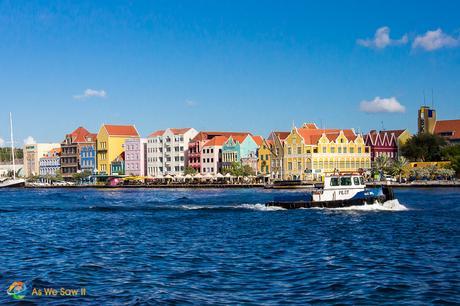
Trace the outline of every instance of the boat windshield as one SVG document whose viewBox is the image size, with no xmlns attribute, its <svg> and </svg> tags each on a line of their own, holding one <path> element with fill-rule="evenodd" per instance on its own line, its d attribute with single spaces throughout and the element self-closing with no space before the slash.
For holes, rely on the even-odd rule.
<svg viewBox="0 0 460 306">
<path fill-rule="evenodd" d="M 360 177 L 360 181 L 361 185 L 364 185 L 364 181 L 363 177 Z"/>
<path fill-rule="evenodd" d="M 340 185 L 343 186 L 351 186 L 352 184 L 351 177 L 341 177 L 340 180 Z"/>
<path fill-rule="evenodd" d="M 346 176 L 344 177 L 332 177 L 330 180 L 330 186 L 350 186 L 352 185 L 352 181 L 351 177 Z"/>
<path fill-rule="evenodd" d="M 330 186 L 339 186 L 339 178 L 335 177 L 334 177 L 330 179 Z"/>
<path fill-rule="evenodd" d="M 359 177 L 353 177 L 354 185 L 360 185 L 360 182 Z"/>
</svg>

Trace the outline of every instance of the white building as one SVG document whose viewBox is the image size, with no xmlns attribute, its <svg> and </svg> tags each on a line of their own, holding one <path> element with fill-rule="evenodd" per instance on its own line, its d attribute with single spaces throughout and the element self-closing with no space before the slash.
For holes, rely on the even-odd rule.
<svg viewBox="0 0 460 306">
<path fill-rule="evenodd" d="M 60 160 L 61 148 L 55 148 L 51 150 L 46 154 L 46 155 L 40 158 L 39 159 L 39 172 L 40 176 L 44 176 L 49 175 L 55 176 L 60 169 Z"/>
<path fill-rule="evenodd" d="M 38 143 L 34 144 L 26 144 L 23 150 L 24 168 L 24 176 L 29 177 L 35 175 L 39 175 L 39 159 L 45 156 L 48 152 L 54 148 L 59 148 L 61 143 Z"/>
<path fill-rule="evenodd" d="M 206 142 L 203 146 L 201 153 L 201 173 L 203 174 L 210 173 L 214 175 L 221 172 L 222 166 L 222 147 L 229 137 L 227 136 L 216 136 Z"/>
<path fill-rule="evenodd" d="M 188 151 L 188 145 L 191 139 L 195 137 L 198 133 L 195 129 L 191 128 L 167 128 L 169 129 L 157 131 L 149 135 L 147 143 L 147 172 L 148 176 L 156 177 L 156 176 L 169 174 L 174 175 L 179 174 L 183 174 L 186 166 Z"/>
</svg>

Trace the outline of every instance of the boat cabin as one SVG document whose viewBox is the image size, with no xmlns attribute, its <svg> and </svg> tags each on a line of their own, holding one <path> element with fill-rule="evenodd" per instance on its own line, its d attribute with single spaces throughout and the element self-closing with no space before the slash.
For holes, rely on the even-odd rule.
<svg viewBox="0 0 460 306">
<path fill-rule="evenodd" d="M 324 185 L 324 189 L 333 189 L 354 188 L 364 188 L 365 186 L 364 178 L 360 175 L 333 175 L 331 176 L 326 176 L 325 178 Z"/>
</svg>

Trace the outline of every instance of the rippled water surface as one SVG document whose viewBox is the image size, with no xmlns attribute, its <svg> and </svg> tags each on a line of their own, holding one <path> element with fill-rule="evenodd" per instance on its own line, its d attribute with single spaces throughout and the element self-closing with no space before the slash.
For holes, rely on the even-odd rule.
<svg viewBox="0 0 460 306">
<path fill-rule="evenodd" d="M 337 303 L 370 305 L 378 303 L 401 304 L 460 303 L 460 188 L 396 190 L 396 195 L 403 207 L 381 210 L 370 207 L 360 210 L 340 210 L 318 209 L 289 211 L 283 210 L 266 210 L 262 204 L 278 196 L 294 192 L 253 189 L 235 190 L 157 190 L 153 189 L 105 190 L 0 190 L 0 304 L 17 303 L 5 292 L 12 281 L 24 281 L 29 289 L 24 301 L 32 304 L 88 304 L 92 305 L 175 304 L 275 304 Z M 50 297 L 30 295 L 32 288 L 79 288 L 86 288 L 87 296 Z"/>
</svg>

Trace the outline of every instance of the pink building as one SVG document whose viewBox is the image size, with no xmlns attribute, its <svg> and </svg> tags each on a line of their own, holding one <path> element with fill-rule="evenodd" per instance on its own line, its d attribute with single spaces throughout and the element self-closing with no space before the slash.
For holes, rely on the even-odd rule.
<svg viewBox="0 0 460 306">
<path fill-rule="evenodd" d="M 139 176 L 146 176 L 147 164 L 146 156 L 147 152 L 147 140 L 140 138 L 127 138 L 124 145 L 125 153 L 125 171 L 126 175 Z"/>
<path fill-rule="evenodd" d="M 394 159 L 399 156 L 399 151 L 401 144 L 405 142 L 410 136 L 410 133 L 406 130 L 389 130 L 381 131 L 371 130 L 368 134 L 364 136 L 365 145 L 370 147 L 371 161 L 374 161 L 376 157 L 382 156 L 386 156 L 389 158 Z"/>
</svg>

